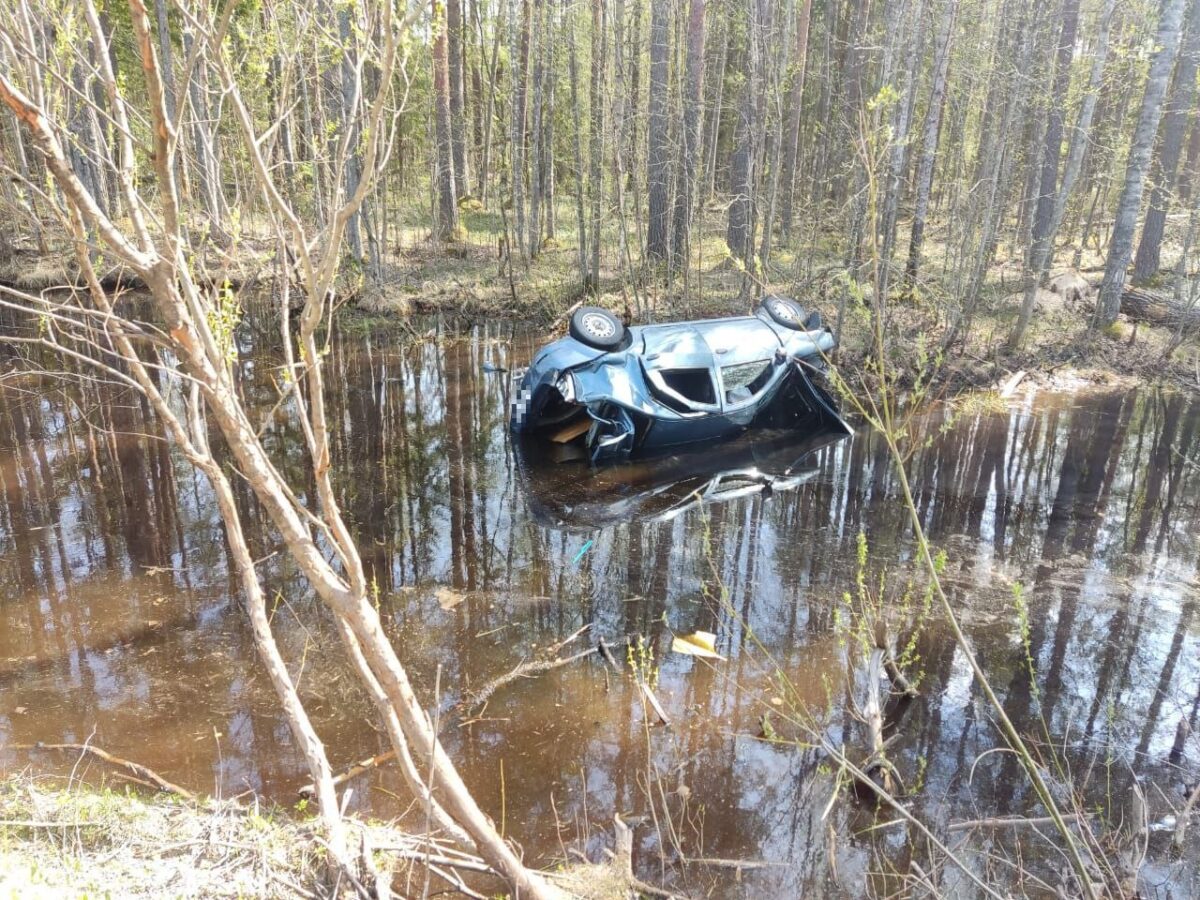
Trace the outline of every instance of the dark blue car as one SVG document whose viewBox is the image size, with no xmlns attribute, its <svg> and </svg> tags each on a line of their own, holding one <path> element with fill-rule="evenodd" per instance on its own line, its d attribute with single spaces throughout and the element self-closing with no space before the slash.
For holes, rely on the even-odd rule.
<svg viewBox="0 0 1200 900">
<path fill-rule="evenodd" d="M 829 393 L 814 382 L 836 341 L 817 313 L 806 313 L 793 299 L 769 295 L 754 315 L 627 328 L 606 309 L 581 307 L 570 318 L 569 335 L 540 349 L 523 375 L 513 401 L 511 424 L 514 433 L 543 436 L 553 443 L 579 448 L 594 462 L 660 452 L 683 444 L 728 439 L 752 427 L 849 431 Z"/>
</svg>

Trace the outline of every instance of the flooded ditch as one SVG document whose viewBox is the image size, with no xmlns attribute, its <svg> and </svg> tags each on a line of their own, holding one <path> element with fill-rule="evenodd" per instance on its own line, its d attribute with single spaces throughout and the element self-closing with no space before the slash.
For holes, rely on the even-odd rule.
<svg viewBox="0 0 1200 900">
<path fill-rule="evenodd" d="M 509 372 L 527 361 L 539 336 L 499 322 L 417 343 L 346 337 L 333 346 L 328 380 L 339 488 L 393 638 L 473 791 L 529 859 L 545 865 L 610 845 L 613 813 L 639 820 L 634 853 L 641 876 L 700 895 L 882 894 L 923 838 L 846 795 L 829 806 L 836 776 L 822 752 L 791 740 L 782 704 L 827 709 L 844 701 L 848 653 L 839 624 L 859 566 L 859 532 L 867 535 L 869 577 L 900 585 L 913 572 L 911 530 L 883 441 L 868 431 L 824 446 L 768 448 L 802 464 L 802 476 L 764 491 L 743 477 L 766 457 L 739 446 L 617 471 L 523 463 L 506 434 Z M 1152 826 L 1143 883 L 1180 897 L 1200 892 L 1195 831 L 1181 859 L 1171 854 L 1168 815 L 1200 771 L 1200 692 L 1200 546 L 1199 401 L 1145 387 L 1124 392 L 1028 393 L 1004 408 L 930 411 L 910 471 L 918 510 L 930 538 L 947 553 L 945 581 L 977 653 L 1019 729 L 1058 747 L 1089 802 L 1114 820 L 1126 814 L 1131 770 L 1142 780 Z M 137 397 L 31 379 L 0 382 L 0 770 L 68 771 L 75 761 L 30 745 L 85 740 L 156 769 L 178 784 L 228 797 L 252 790 L 291 806 L 306 778 L 239 607 L 209 489 L 155 432 Z M 907 711 L 889 753 L 905 776 L 907 808 L 933 826 L 997 816 L 1038 814 L 1037 802 L 1001 739 L 951 635 L 935 616 L 914 641 L 923 694 Z M 388 748 L 342 659 L 339 642 L 242 487 L 241 503 L 270 592 L 279 638 L 337 768 Z M 623 664 L 630 635 L 643 635 L 670 728 L 659 724 L 633 679 L 592 658 L 499 689 L 482 709 L 462 710 L 457 701 L 590 622 L 589 638 L 604 637 Z M 402 780 L 385 766 L 353 781 L 352 808 L 384 818 L 412 812 Z M 239 363 L 248 404 L 266 418 L 276 401 L 274 360 L 248 352 Z M 276 458 L 303 473 L 303 438 L 273 417 L 265 430 Z M 722 662 L 669 653 L 672 633 L 713 632 Z M 977 865 L 990 880 L 1007 881 L 1016 852 L 1001 834 Z M 855 747 L 860 725 L 842 708 L 829 715 L 827 738 Z M 770 862 L 740 873 L 721 866 L 680 864 L 682 857 Z M 1028 610 L 1028 633 L 1020 628 L 1014 584 Z M 1022 835 L 1023 853 L 1038 854 L 1036 836 Z M 793 693 L 780 705 L 781 672 Z M 691 502 L 707 486 L 712 503 Z"/>
</svg>

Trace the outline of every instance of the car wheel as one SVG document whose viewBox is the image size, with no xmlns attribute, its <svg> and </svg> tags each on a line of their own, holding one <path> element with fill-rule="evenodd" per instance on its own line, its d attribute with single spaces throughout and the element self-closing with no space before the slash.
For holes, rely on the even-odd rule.
<svg viewBox="0 0 1200 900">
<path fill-rule="evenodd" d="M 773 321 L 782 326 L 794 330 L 805 330 L 806 313 L 800 305 L 789 298 L 772 295 L 764 298 L 761 305 Z"/>
<path fill-rule="evenodd" d="M 610 350 L 617 348 L 623 341 L 626 330 L 620 320 L 607 310 L 596 307 L 582 307 L 572 314 L 569 324 L 569 334 L 575 339 L 586 345 L 597 349 Z"/>
</svg>

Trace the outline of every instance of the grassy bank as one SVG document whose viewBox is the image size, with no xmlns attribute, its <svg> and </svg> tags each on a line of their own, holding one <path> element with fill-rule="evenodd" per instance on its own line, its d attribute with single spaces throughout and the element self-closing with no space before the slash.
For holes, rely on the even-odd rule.
<svg viewBox="0 0 1200 900">
<path fill-rule="evenodd" d="M 36 898 L 295 897 L 312 896 L 324 873 L 324 854 L 309 823 L 276 810 L 217 802 L 190 803 L 162 794 L 151 797 L 130 792 L 64 786 L 60 780 L 19 776 L 0 781 L 0 900 Z"/>
</svg>

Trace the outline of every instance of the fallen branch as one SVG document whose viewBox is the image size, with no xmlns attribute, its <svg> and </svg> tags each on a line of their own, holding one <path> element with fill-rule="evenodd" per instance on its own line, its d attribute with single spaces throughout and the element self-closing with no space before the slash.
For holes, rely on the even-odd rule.
<svg viewBox="0 0 1200 900">
<path fill-rule="evenodd" d="M 645 682 L 639 679 L 638 683 L 644 695 L 663 725 L 670 727 L 671 723 L 669 718 L 654 692 Z"/>
<path fill-rule="evenodd" d="M 617 673 L 621 673 L 621 667 L 612 652 L 609 646 L 603 638 L 598 639 L 598 649 L 600 653 L 608 663 Z"/>
<path fill-rule="evenodd" d="M 194 793 L 167 780 L 153 770 L 140 764 L 113 755 L 97 747 L 88 744 L 68 743 L 50 744 L 39 742 L 32 746 L 39 750 L 53 750 L 77 752 L 86 755 L 91 755 L 115 767 L 125 769 L 139 777 L 149 781 L 160 791 L 174 794 L 186 800 L 195 802 L 197 798 Z"/>
<path fill-rule="evenodd" d="M 900 669 L 891 652 L 884 624 L 882 621 L 877 621 L 874 631 L 875 647 L 883 652 L 883 661 L 886 672 L 893 686 L 905 695 L 911 697 L 915 697 L 919 694 Z"/>
<path fill-rule="evenodd" d="M 15 828 L 36 830 L 49 829 L 85 827 L 107 827 L 107 823 L 84 821 L 65 821 L 59 822 L 35 820 L 0 820 L 0 828 Z"/>
<path fill-rule="evenodd" d="M 786 866 L 788 863 L 760 860 L 752 860 L 717 858 L 688 857 L 683 860 L 687 865 L 700 865 L 721 868 L 729 868 L 743 870 L 747 870 Z"/>
<path fill-rule="evenodd" d="M 370 758 L 362 760 L 352 765 L 341 773 L 335 776 L 332 781 L 333 786 L 336 787 L 364 773 L 396 758 L 396 750 L 390 750 Z M 301 787 L 297 792 L 302 796 L 312 796 L 315 792 L 315 786 L 310 783 Z"/>
<path fill-rule="evenodd" d="M 1037 827 L 1055 824 L 1054 819 L 1050 816 L 1045 817 L 1003 817 L 972 820 L 950 824 L 947 830 L 953 832 L 971 830 L 977 828 L 1008 828 Z M 1063 814 L 1062 819 L 1069 822 L 1078 820 L 1079 816 L 1075 814 Z"/>
<path fill-rule="evenodd" d="M 487 683 L 479 690 L 472 693 L 458 704 L 462 709 L 469 709 L 482 705 L 499 689 L 519 679 L 533 677 L 556 669 L 578 660 L 598 653 L 598 649 L 593 647 L 569 657 L 528 661 L 519 665 L 511 671 Z"/>
</svg>

